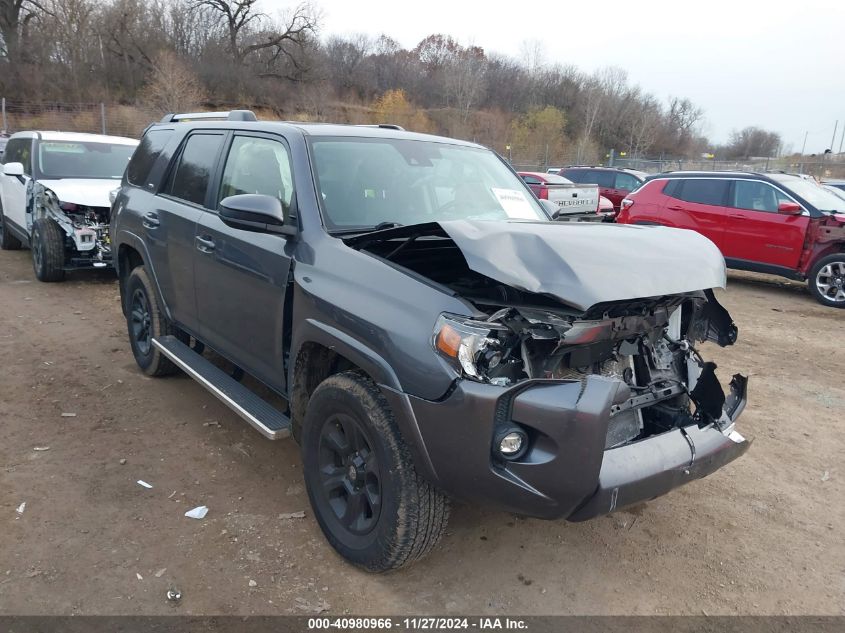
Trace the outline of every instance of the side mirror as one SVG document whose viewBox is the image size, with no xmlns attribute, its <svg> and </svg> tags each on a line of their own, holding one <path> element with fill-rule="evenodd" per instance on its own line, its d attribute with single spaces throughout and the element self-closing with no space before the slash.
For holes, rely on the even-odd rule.
<svg viewBox="0 0 845 633">
<path fill-rule="evenodd" d="M 800 215 L 803 211 L 802 207 L 798 203 L 792 202 L 780 202 L 777 210 L 779 214 L 788 215 Z"/>
<path fill-rule="evenodd" d="M 546 199 L 541 199 L 540 203 L 548 214 L 554 219 L 556 218 L 560 211 L 560 207 L 556 204 Z"/>
<path fill-rule="evenodd" d="M 218 213 L 221 220 L 228 226 L 238 229 L 248 231 L 292 236 L 297 234 L 296 227 L 286 224 L 284 211 L 280 200 L 272 196 L 260 194 L 240 194 L 225 198 L 220 202 Z"/>
<path fill-rule="evenodd" d="M 24 168 L 22 163 L 18 162 L 11 162 L 3 165 L 3 171 L 4 175 L 11 176 L 24 176 Z"/>
</svg>

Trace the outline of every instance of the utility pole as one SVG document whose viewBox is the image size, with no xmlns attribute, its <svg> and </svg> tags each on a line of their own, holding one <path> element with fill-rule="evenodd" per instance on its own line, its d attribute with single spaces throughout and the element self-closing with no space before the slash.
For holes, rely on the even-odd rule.
<svg viewBox="0 0 845 633">
<path fill-rule="evenodd" d="M 838 152 L 838 154 L 841 154 L 843 150 L 843 141 L 845 141 L 845 125 L 844 123 L 840 137 L 840 142 Z"/>
<path fill-rule="evenodd" d="M 804 140 L 802 147 L 801 155 L 803 156 L 805 154 L 806 144 L 808 136 L 808 131 L 805 131 L 805 135 Z"/>
<path fill-rule="evenodd" d="M 6 100 L 4 96 L 2 99 L 2 129 L 4 132 L 8 130 L 7 124 L 6 111 Z"/>
</svg>

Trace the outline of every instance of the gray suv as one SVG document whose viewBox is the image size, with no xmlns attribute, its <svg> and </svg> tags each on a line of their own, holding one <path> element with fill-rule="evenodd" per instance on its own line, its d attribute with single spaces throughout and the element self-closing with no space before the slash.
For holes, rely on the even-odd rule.
<svg viewBox="0 0 845 633">
<path fill-rule="evenodd" d="M 741 455 L 749 445 L 734 425 L 746 402 L 746 378 L 737 373 L 725 391 L 696 346 L 703 341 L 732 345 L 738 330 L 710 289 L 725 285 L 725 262 L 712 242 L 695 233 L 667 228 L 557 222 L 500 156 L 475 144 L 403 131 L 396 126 L 351 126 L 257 121 L 250 111 L 217 115 L 171 115 L 148 128 L 129 165 L 113 206 L 111 232 L 131 347 L 140 369 L 154 377 L 183 370 L 271 440 L 292 435 L 301 445 L 305 480 L 314 515 L 331 545 L 347 559 L 373 572 L 398 568 L 430 552 L 446 529 L 449 496 L 484 503 L 527 516 L 581 521 L 647 500 L 713 472 Z M 261 383 L 284 405 L 273 405 L 248 386 Z"/>
</svg>

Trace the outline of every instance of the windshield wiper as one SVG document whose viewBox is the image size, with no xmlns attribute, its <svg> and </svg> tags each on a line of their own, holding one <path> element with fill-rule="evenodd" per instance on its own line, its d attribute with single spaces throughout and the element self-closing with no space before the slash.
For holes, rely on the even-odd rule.
<svg viewBox="0 0 845 633">
<path fill-rule="evenodd" d="M 386 229 L 395 228 L 403 226 L 403 224 L 396 222 L 389 221 L 385 221 L 379 223 L 372 228 L 372 231 L 378 231 Z"/>
<path fill-rule="evenodd" d="M 330 234 L 337 235 L 364 234 L 388 229 L 401 227 L 405 225 L 397 222 L 384 221 L 372 227 L 366 227 L 364 226 L 358 227 L 334 229 L 329 231 Z"/>
</svg>

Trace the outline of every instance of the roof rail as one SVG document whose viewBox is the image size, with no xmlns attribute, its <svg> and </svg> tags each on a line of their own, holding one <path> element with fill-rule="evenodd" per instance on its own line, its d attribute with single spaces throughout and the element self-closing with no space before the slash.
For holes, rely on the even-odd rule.
<svg viewBox="0 0 845 633">
<path fill-rule="evenodd" d="M 379 124 L 361 124 L 356 126 L 361 127 L 376 128 L 396 130 L 401 131 L 405 131 L 405 128 L 396 124 L 381 123 Z"/>
<path fill-rule="evenodd" d="M 160 123 L 169 123 L 188 120 L 194 120 L 209 119 L 235 121 L 257 121 L 256 115 L 250 110 L 233 110 L 226 112 L 201 112 L 174 114 L 170 113 L 166 115 L 161 119 Z"/>
</svg>

